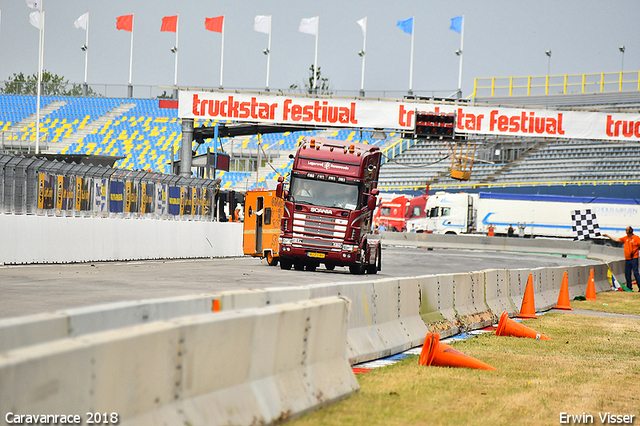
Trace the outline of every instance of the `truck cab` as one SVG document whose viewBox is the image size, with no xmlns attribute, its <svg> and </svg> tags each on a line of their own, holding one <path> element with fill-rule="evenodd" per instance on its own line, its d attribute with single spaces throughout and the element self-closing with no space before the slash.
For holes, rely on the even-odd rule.
<svg viewBox="0 0 640 426">
<path fill-rule="evenodd" d="M 441 234 L 464 234 L 474 232 L 476 227 L 476 209 L 475 209 L 477 194 L 457 193 L 447 193 L 442 191 L 428 197 L 425 207 L 426 217 L 416 219 L 412 219 L 407 222 L 408 227 L 413 226 L 417 232 L 423 232 Z"/>
<path fill-rule="evenodd" d="M 314 270 L 322 263 L 329 271 L 338 266 L 347 266 L 351 273 L 377 273 L 381 268 L 381 250 L 380 241 L 371 237 L 373 213 L 377 203 L 377 183 L 380 166 L 381 154 L 377 146 L 321 138 L 305 137 L 295 155 L 289 185 L 285 187 L 284 179 L 280 177 L 276 194 L 284 199 L 284 206 L 279 243 L 280 265 L 282 269 Z"/>
</svg>

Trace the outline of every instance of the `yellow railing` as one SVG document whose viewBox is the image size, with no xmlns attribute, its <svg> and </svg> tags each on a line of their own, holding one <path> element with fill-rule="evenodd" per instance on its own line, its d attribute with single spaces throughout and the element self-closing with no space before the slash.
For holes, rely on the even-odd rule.
<svg viewBox="0 0 640 426">
<path fill-rule="evenodd" d="M 474 91 L 472 97 L 515 96 L 584 93 L 597 93 L 623 91 L 640 91 L 640 71 L 626 71 L 620 72 L 556 75 L 509 77 L 476 78 L 474 82 Z"/>
</svg>

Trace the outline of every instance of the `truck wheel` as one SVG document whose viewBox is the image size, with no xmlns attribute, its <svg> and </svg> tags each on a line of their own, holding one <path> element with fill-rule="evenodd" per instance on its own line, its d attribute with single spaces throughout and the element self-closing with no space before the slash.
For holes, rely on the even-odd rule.
<svg viewBox="0 0 640 426">
<path fill-rule="evenodd" d="M 308 264 L 306 264 L 306 270 L 309 271 L 314 272 L 316 270 L 317 266 L 316 264 L 310 263 Z"/>
<path fill-rule="evenodd" d="M 278 262 L 278 258 L 273 256 L 273 253 L 270 251 L 266 253 L 266 257 L 265 255 L 267 261 L 270 266 L 277 266 Z"/>
<path fill-rule="evenodd" d="M 325 263 L 325 268 L 330 271 L 334 270 L 336 265 L 332 263 Z"/>
<path fill-rule="evenodd" d="M 367 273 L 370 274 L 377 274 L 378 271 L 381 270 L 381 247 L 379 246 L 377 251 L 376 260 L 374 263 L 367 266 Z"/>
<path fill-rule="evenodd" d="M 360 275 L 364 273 L 364 265 L 358 263 L 356 264 L 349 265 L 349 270 L 351 274 Z"/>
<path fill-rule="evenodd" d="M 288 259 L 283 259 L 280 259 L 280 265 L 281 269 L 286 270 L 290 270 L 292 266 L 292 261 Z"/>
<path fill-rule="evenodd" d="M 303 271 L 305 266 L 303 262 L 299 261 L 295 261 L 293 265 L 295 270 L 299 271 Z"/>
</svg>

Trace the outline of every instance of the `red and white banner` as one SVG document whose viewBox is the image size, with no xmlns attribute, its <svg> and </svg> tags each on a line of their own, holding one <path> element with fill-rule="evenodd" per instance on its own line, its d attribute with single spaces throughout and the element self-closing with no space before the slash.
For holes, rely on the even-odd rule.
<svg viewBox="0 0 640 426">
<path fill-rule="evenodd" d="M 419 102 L 333 98 L 316 98 L 304 96 L 180 91 L 178 117 L 209 119 L 227 121 L 314 125 L 322 127 L 370 128 L 413 130 L 415 111 L 451 113 L 456 112 L 456 132 L 481 135 L 498 135 L 623 140 L 640 141 L 640 114 L 581 112 L 528 108 L 524 109 L 445 105 Z"/>
</svg>

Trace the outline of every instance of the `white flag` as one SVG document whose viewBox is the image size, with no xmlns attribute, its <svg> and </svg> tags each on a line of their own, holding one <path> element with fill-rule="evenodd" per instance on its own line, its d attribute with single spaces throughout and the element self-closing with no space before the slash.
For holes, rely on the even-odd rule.
<svg viewBox="0 0 640 426">
<path fill-rule="evenodd" d="M 318 30 L 318 16 L 311 18 L 306 18 L 302 19 L 300 23 L 299 30 L 300 32 L 312 35 L 316 35 Z"/>
<path fill-rule="evenodd" d="M 259 15 L 255 17 L 254 22 L 254 30 L 257 32 L 265 33 L 266 34 L 270 34 L 271 30 L 271 16 L 269 16 Z"/>
<path fill-rule="evenodd" d="M 26 0 L 26 3 L 29 8 L 34 9 L 38 9 L 40 5 L 38 0 Z"/>
<path fill-rule="evenodd" d="M 366 36 L 367 24 L 367 18 L 365 15 L 365 17 L 357 21 L 357 24 L 361 27 L 363 35 L 364 36 Z"/>
<path fill-rule="evenodd" d="M 38 29 L 40 29 L 41 24 L 40 12 L 38 11 L 33 11 L 29 16 L 29 20 L 30 24 Z"/>
<path fill-rule="evenodd" d="M 86 30 L 87 28 L 88 13 L 82 14 L 79 18 L 74 21 L 74 27 L 77 29 L 82 29 Z"/>
</svg>

